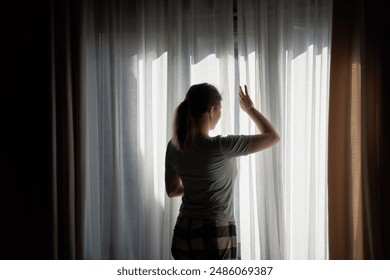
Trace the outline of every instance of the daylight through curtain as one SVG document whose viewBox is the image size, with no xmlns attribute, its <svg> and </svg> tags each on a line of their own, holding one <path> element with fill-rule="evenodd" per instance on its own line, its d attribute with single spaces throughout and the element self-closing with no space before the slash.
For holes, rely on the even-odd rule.
<svg viewBox="0 0 390 280">
<path fill-rule="evenodd" d="M 241 257 L 247 259 L 327 259 L 326 177 L 328 90 L 328 72 L 329 66 L 331 1 L 237 1 L 236 14 L 233 0 L 88 1 L 84 2 L 82 16 L 82 73 L 83 109 L 85 113 L 85 193 L 83 225 L 83 257 L 87 259 L 169 259 L 171 236 L 181 199 L 167 199 L 164 185 L 164 159 L 166 145 L 171 136 L 173 111 L 185 95 L 190 85 L 206 81 L 217 86 L 223 96 L 222 119 L 213 134 L 242 134 L 255 132 L 254 126 L 239 109 L 237 93 L 238 84 L 247 84 L 257 107 L 270 119 L 280 133 L 282 140 L 278 145 L 257 155 L 253 155 L 236 161 L 241 178 L 236 187 L 236 218 L 240 229 Z"/>
<path fill-rule="evenodd" d="M 274 147 L 249 158 L 241 160 L 240 185 L 240 217 L 242 249 L 243 258 L 256 259 L 324 259 L 328 258 L 327 199 L 327 147 L 330 45 L 332 5 L 331 1 L 256 1 L 238 0 L 238 59 L 240 84 L 248 84 L 256 105 L 272 122 L 281 135 L 281 142 Z M 240 118 L 240 133 L 254 132 L 256 127 L 245 118 Z"/>
</svg>

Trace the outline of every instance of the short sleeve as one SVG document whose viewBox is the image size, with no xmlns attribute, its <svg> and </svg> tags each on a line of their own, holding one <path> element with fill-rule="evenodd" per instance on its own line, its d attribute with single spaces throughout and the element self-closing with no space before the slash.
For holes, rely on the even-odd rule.
<svg viewBox="0 0 390 280">
<path fill-rule="evenodd" d="M 177 176 L 177 173 L 172 164 L 170 161 L 171 161 L 172 149 L 173 148 L 172 145 L 173 145 L 170 140 L 167 146 L 165 158 L 165 177 L 172 177 Z"/>
<path fill-rule="evenodd" d="M 250 147 L 252 143 L 252 139 L 250 136 L 244 135 L 229 135 L 227 136 L 222 136 L 219 138 L 219 142 L 220 148 L 223 154 L 227 157 L 235 157 L 247 155 L 249 152 Z"/>
</svg>

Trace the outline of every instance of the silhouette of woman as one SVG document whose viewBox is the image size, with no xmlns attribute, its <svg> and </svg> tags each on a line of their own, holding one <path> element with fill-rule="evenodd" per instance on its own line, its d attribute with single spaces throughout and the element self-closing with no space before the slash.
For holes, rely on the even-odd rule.
<svg viewBox="0 0 390 280">
<path fill-rule="evenodd" d="M 246 86 L 244 91 L 239 87 L 240 107 L 254 122 L 260 133 L 253 135 L 234 135 L 210 137 L 208 132 L 215 128 L 221 116 L 221 104 L 222 96 L 214 86 L 205 83 L 191 86 L 186 95 L 185 99 L 175 110 L 173 136 L 167 146 L 165 162 L 165 178 L 166 192 L 169 197 L 182 196 L 182 202 L 173 235 L 171 251 L 174 259 L 237 259 L 237 251 L 236 230 L 233 207 L 233 158 L 258 152 L 275 144 L 280 140 L 278 133 L 267 119 L 254 107 Z"/>
</svg>

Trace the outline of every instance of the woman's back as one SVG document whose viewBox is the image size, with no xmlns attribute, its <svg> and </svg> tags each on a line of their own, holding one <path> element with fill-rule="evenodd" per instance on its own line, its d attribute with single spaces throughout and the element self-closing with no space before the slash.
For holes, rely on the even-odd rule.
<svg viewBox="0 0 390 280">
<path fill-rule="evenodd" d="M 268 120 L 254 107 L 246 86 L 244 93 L 241 87 L 239 91 L 240 101 L 240 106 L 254 122 L 260 133 L 248 136 L 238 135 L 209 137 L 209 131 L 215 128 L 221 116 L 222 97 L 214 86 L 207 84 L 192 85 L 187 93 L 184 101 L 180 103 L 175 112 L 173 131 L 173 137 L 167 146 L 165 178 L 166 192 L 169 197 L 182 196 L 182 203 L 172 239 L 172 254 L 175 259 L 235 259 L 237 255 L 237 244 L 233 205 L 233 188 L 237 174 L 235 166 L 234 158 L 263 150 L 279 142 L 279 135 Z"/>
<path fill-rule="evenodd" d="M 185 187 L 180 214 L 189 218 L 226 220 L 233 221 L 234 219 L 233 213 L 232 190 L 236 175 L 235 163 L 232 158 L 239 156 L 247 155 L 251 142 L 251 138 L 247 136 L 242 136 L 233 135 L 224 137 L 219 136 L 215 137 L 195 137 L 191 151 L 183 152 L 177 149 L 174 144 L 170 141 L 167 148 L 166 161 L 166 172 L 170 177 L 175 175 L 180 177 Z"/>
</svg>

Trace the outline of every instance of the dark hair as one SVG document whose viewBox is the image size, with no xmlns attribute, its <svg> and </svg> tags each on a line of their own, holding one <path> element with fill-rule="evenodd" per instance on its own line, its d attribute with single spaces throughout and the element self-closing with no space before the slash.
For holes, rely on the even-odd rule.
<svg viewBox="0 0 390 280">
<path fill-rule="evenodd" d="M 216 87 L 207 83 L 202 83 L 190 87 L 183 102 L 176 108 L 174 119 L 173 138 L 173 143 L 182 151 L 188 151 L 189 145 L 192 141 L 197 133 L 195 124 L 197 120 L 201 118 L 204 113 L 208 111 L 211 107 L 216 106 L 223 99 Z"/>
</svg>

